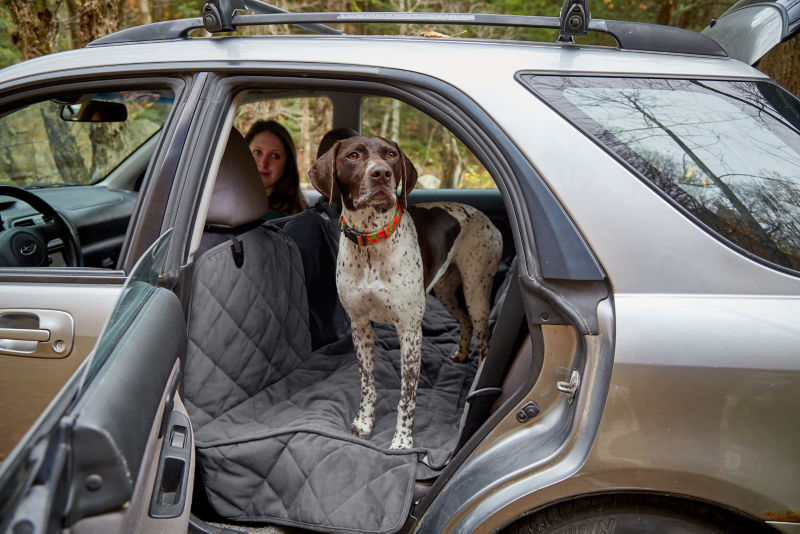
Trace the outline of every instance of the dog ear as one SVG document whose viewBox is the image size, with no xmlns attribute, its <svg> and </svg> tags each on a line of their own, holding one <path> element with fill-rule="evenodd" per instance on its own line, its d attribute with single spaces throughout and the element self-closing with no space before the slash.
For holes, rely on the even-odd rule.
<svg viewBox="0 0 800 534">
<path fill-rule="evenodd" d="M 398 146 L 398 151 L 401 157 L 401 167 L 402 171 L 401 184 L 401 201 L 404 211 L 407 207 L 407 196 L 409 192 L 413 190 L 417 182 L 418 174 L 416 169 L 410 160 Z"/>
<path fill-rule="evenodd" d="M 334 199 L 338 192 L 338 181 L 336 171 L 336 157 L 342 141 L 338 141 L 313 164 L 309 171 L 309 179 L 313 187 L 321 194 L 329 199 L 329 205 L 332 205 Z"/>
</svg>

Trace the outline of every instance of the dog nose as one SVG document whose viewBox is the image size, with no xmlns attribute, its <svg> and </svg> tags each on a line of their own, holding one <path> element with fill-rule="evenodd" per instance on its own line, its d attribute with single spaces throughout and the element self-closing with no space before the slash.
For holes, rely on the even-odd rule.
<svg viewBox="0 0 800 534">
<path fill-rule="evenodd" d="M 375 165 L 370 172 L 370 177 L 374 180 L 388 180 L 392 178 L 392 170 L 388 166 L 384 165 Z"/>
</svg>

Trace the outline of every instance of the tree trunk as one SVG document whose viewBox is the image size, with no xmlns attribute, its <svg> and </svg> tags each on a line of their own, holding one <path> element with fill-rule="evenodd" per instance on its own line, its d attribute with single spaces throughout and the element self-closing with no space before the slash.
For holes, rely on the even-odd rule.
<svg viewBox="0 0 800 534">
<path fill-rule="evenodd" d="M 301 99 L 301 113 L 300 142 L 298 147 L 298 159 L 300 175 L 304 177 L 311 165 L 311 159 L 316 153 L 312 154 L 311 143 L 311 137 L 312 133 L 310 125 L 310 103 L 308 98 Z"/>
<path fill-rule="evenodd" d="M 668 25 L 670 21 L 673 1 L 669 0 L 661 0 L 661 4 L 656 19 L 655 24 Z"/>
<path fill-rule="evenodd" d="M 23 60 L 51 53 L 49 34 L 52 30 L 53 14 L 48 7 L 46 0 L 9 0 L 7 6 L 15 25 L 12 37 L 14 43 L 20 51 Z"/>
<path fill-rule="evenodd" d="M 64 122 L 54 111 L 58 108 L 54 106 L 40 106 L 40 112 L 43 120 L 51 151 L 56 167 L 63 182 L 70 183 L 84 183 L 86 172 L 84 162 L 77 148 L 76 140 L 67 127 L 68 123 Z"/>
<path fill-rule="evenodd" d="M 757 64 L 757 68 L 771 77 L 792 93 L 796 95 L 800 95 L 800 37 L 797 36 L 792 39 L 784 43 L 780 44 L 763 57 L 761 61 Z"/>
<path fill-rule="evenodd" d="M 389 134 L 389 138 L 397 142 L 399 141 L 400 121 L 400 101 L 393 99 L 391 102 L 391 128 Z"/>
<path fill-rule="evenodd" d="M 387 137 L 389 130 L 389 124 L 392 114 L 392 106 L 386 106 L 384 112 L 382 119 L 381 124 L 378 135 L 385 138 Z"/>
<path fill-rule="evenodd" d="M 138 24 L 148 24 L 153 21 L 150 10 L 148 0 L 137 0 L 137 5 L 139 13 Z"/>
<path fill-rule="evenodd" d="M 100 37 L 105 36 L 118 30 L 119 28 L 121 8 L 121 0 L 83 0 L 80 12 L 79 23 L 82 46 Z"/>
<path fill-rule="evenodd" d="M 66 0 L 69 19 L 68 20 L 68 24 L 71 46 L 73 48 L 79 47 L 81 43 L 81 39 L 79 21 L 80 18 L 79 13 L 79 8 L 77 0 Z"/>
<path fill-rule="evenodd" d="M 441 153 L 442 167 L 442 171 L 440 189 L 457 188 L 460 184 L 462 165 L 461 156 L 459 153 L 456 139 L 450 135 L 445 130 Z"/>
<path fill-rule="evenodd" d="M 122 132 L 124 123 L 118 122 L 109 122 L 105 123 L 95 123 L 91 124 L 90 137 L 92 149 L 92 158 L 90 178 L 92 182 L 99 180 L 105 177 L 118 162 L 119 154 L 123 154 L 125 149 L 123 141 Z"/>
</svg>

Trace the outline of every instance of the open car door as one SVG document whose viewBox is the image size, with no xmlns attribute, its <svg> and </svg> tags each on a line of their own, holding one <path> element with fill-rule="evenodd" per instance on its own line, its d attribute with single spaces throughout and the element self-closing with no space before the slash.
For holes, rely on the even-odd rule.
<svg viewBox="0 0 800 534">
<path fill-rule="evenodd" d="M 728 53 L 729 57 L 754 65 L 770 50 L 777 45 L 792 38 L 800 31 L 800 0 L 740 0 L 718 18 L 714 20 L 701 32 L 717 41 Z"/>
<path fill-rule="evenodd" d="M 186 532 L 189 523 L 194 456 L 191 426 L 178 394 L 180 363 L 186 349 L 186 327 L 181 303 L 174 293 L 158 286 L 170 237 L 168 231 L 139 259 L 93 352 L 0 469 L 0 532 L 47 532 L 67 529 L 71 532 Z"/>
</svg>

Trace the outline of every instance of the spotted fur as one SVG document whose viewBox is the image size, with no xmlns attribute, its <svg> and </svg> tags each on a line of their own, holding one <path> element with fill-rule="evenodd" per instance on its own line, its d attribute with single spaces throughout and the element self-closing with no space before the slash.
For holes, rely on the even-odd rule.
<svg viewBox="0 0 800 534">
<path fill-rule="evenodd" d="M 374 334 L 371 321 L 395 325 L 401 348 L 401 391 L 395 430 L 390 447 L 395 450 L 413 447 L 413 432 L 422 343 L 421 323 L 425 308 L 425 295 L 431 289 L 458 321 L 462 337 L 453 359 L 465 361 L 474 330 L 481 362 L 488 351 L 489 341 L 488 319 L 490 306 L 490 290 L 502 250 L 501 234 L 483 213 L 469 206 L 455 203 L 431 203 L 414 206 L 405 214 L 391 237 L 363 247 L 341 236 L 337 264 L 336 281 L 340 299 L 351 320 L 361 379 L 361 398 L 358 413 L 349 428 L 351 434 L 367 439 L 374 425 L 376 393 L 374 382 Z M 406 208 L 405 196 L 416 183 L 416 170 L 394 142 L 377 137 L 355 137 L 337 143 L 315 163 L 310 172 L 311 183 L 325 196 L 341 194 L 344 220 L 358 232 L 369 232 L 390 224 L 397 203 Z M 462 307 L 457 294 L 462 287 L 466 311 Z M 399 199 L 395 191 L 399 186 L 402 190 Z M 420 235 L 415 220 L 424 231 Z"/>
</svg>

